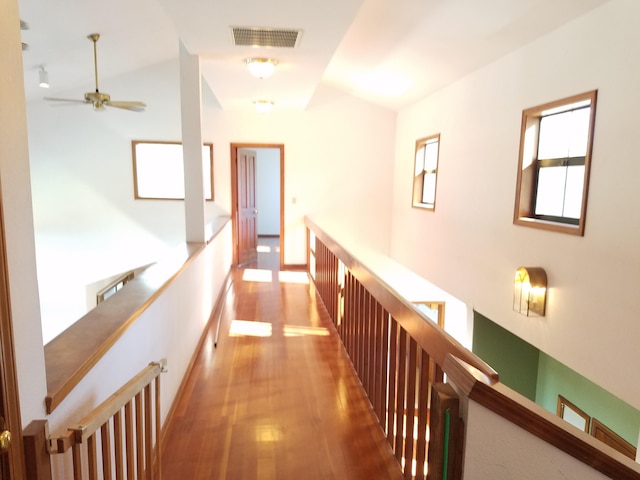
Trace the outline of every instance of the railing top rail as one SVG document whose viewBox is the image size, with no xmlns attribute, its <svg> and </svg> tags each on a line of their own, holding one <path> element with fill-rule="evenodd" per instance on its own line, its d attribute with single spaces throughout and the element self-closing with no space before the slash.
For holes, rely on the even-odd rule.
<svg viewBox="0 0 640 480">
<path fill-rule="evenodd" d="M 439 365 L 443 365 L 447 355 L 451 354 L 473 366 L 494 381 L 498 380 L 498 373 L 482 360 L 467 349 L 450 335 L 431 321 L 414 305 L 385 281 L 379 274 L 375 272 L 355 255 L 349 251 L 309 217 L 305 217 L 305 224 L 323 244 L 333 252 L 362 284 L 393 317 Z"/>
<path fill-rule="evenodd" d="M 447 375 L 448 380 L 457 386 L 460 392 L 476 402 L 552 445 L 611 478 L 634 480 L 640 479 L 640 465 L 586 433 L 572 426 L 560 418 L 499 382 L 487 376 L 464 361 L 452 355 L 448 355 L 442 369 Z"/>
<path fill-rule="evenodd" d="M 58 453 L 63 453 L 75 443 L 83 443 L 122 408 L 127 403 L 145 387 L 151 383 L 158 375 L 163 372 L 167 361 L 163 359 L 157 362 L 152 362 L 117 391 L 78 422 L 77 426 L 68 429 L 66 433 L 59 437 L 51 439 L 56 442 Z"/>
</svg>

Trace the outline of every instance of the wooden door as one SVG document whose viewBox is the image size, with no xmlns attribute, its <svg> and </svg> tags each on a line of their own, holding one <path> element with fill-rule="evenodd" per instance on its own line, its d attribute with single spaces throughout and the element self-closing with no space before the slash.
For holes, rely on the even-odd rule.
<svg viewBox="0 0 640 480">
<path fill-rule="evenodd" d="M 0 202 L 0 480 L 25 479 L 24 466 L 24 455 L 22 445 L 22 429 L 20 415 L 13 340 L 13 332 L 9 299 L 8 277 L 2 207 Z"/>
<path fill-rule="evenodd" d="M 256 261 L 257 257 L 257 217 L 258 211 L 256 207 L 256 177 L 255 173 L 256 165 L 256 152 L 245 148 L 239 148 L 237 155 L 237 197 L 238 203 L 237 210 L 238 222 L 238 264 L 241 265 Z"/>
</svg>

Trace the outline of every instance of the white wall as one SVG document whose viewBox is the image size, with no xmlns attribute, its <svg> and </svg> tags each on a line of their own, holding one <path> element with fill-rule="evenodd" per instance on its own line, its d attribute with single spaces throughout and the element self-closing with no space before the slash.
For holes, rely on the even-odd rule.
<svg viewBox="0 0 640 480">
<path fill-rule="evenodd" d="M 629 377 L 640 362 L 637 298 L 640 261 L 640 187 L 640 164 L 637 160 L 637 113 L 640 109 L 640 66 L 634 46 L 640 44 L 640 31 L 636 25 L 640 14 L 640 3 L 633 0 L 613 0 L 603 6 L 398 113 L 391 250 L 394 257 L 479 312 L 639 409 L 640 384 Z M 523 109 L 593 89 L 599 89 L 585 237 L 579 237 L 512 225 L 521 115 Z M 414 140 L 435 133 L 441 133 L 437 209 L 435 213 L 410 208 Z M 528 318 L 512 312 L 512 285 L 514 272 L 518 266 L 540 266 L 546 269 L 549 282 L 547 313 L 544 318 Z"/>
<path fill-rule="evenodd" d="M 280 235 L 280 150 L 271 148 L 255 148 L 256 154 L 256 202 L 259 213 L 257 217 L 257 235 Z"/>
</svg>

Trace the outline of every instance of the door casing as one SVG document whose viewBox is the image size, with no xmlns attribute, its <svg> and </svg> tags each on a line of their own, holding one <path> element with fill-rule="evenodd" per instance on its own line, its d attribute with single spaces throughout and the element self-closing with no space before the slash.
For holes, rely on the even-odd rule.
<svg viewBox="0 0 640 480">
<path fill-rule="evenodd" d="M 238 149 L 245 148 L 266 148 L 279 149 L 280 159 L 280 223 L 279 227 L 280 245 L 280 267 L 284 268 L 285 265 L 284 260 L 284 195 L 285 188 L 284 181 L 284 170 L 285 166 L 284 159 L 284 144 L 244 143 L 230 143 L 231 155 L 231 213 L 233 239 L 233 266 L 238 265 L 238 244 L 239 240 L 238 227 L 238 192 L 237 188 L 238 172 L 237 163 L 238 153 Z"/>
</svg>

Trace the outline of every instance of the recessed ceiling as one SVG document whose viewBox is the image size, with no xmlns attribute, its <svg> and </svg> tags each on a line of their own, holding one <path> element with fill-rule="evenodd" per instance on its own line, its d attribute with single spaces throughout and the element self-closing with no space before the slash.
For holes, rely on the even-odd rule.
<svg viewBox="0 0 640 480">
<path fill-rule="evenodd" d="M 177 58 L 181 41 L 189 53 L 200 56 L 203 76 L 223 110 L 252 110 L 255 99 L 266 99 L 275 102 L 276 109 L 305 110 L 319 85 L 323 84 L 392 109 L 399 109 L 608 1 L 604 0 L 421 0 L 333 0 L 292 2 L 288 0 L 247 0 L 198 2 L 193 0 L 112 0 L 107 7 L 83 0 L 18 0 L 21 17 L 31 28 L 21 33 L 29 48 L 23 55 L 27 98 L 31 100 L 45 96 L 36 84 L 40 65 L 46 65 L 52 86 L 47 95 L 56 96 L 56 89 L 88 91 L 93 82 L 92 51 L 86 35 L 93 32 L 101 32 L 99 66 L 101 80 Z M 268 57 L 278 60 L 276 72 L 269 79 L 257 79 L 247 72 L 244 59 L 249 57 Z M 242 47 L 234 42 L 233 26 L 246 29 Z M 259 27 L 258 41 L 253 41 L 254 27 Z M 281 38 L 265 32 L 288 32 Z"/>
</svg>

